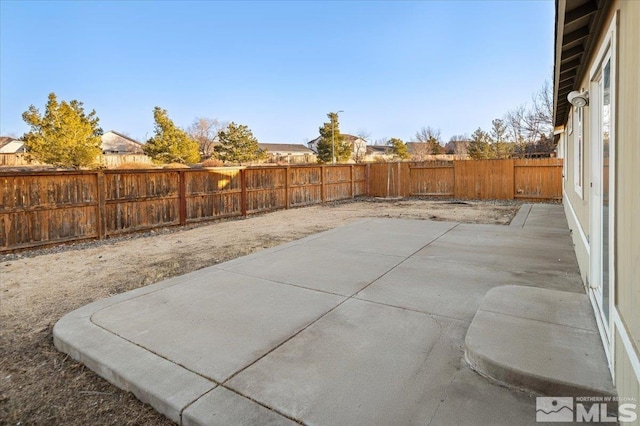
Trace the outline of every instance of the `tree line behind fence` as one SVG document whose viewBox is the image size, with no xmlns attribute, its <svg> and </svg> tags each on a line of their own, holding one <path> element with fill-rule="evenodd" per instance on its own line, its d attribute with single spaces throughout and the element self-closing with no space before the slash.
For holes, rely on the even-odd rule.
<svg viewBox="0 0 640 426">
<path fill-rule="evenodd" d="M 161 227 L 190 224 L 205 221 L 349 199 L 362 196 L 389 197 L 428 196 L 463 199 L 515 199 L 558 200 L 562 193 L 562 159 L 515 160 L 460 161 L 417 163 L 383 163 L 327 166 L 321 165 L 304 166 L 161 170 L 129 170 L 20 173 L 12 172 L 0 173 L 0 252 L 87 239 L 102 239 L 111 236 Z"/>
</svg>

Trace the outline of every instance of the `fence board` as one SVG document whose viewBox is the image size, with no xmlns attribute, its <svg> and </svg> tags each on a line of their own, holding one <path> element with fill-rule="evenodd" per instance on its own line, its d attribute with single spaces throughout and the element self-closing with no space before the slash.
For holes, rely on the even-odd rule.
<svg viewBox="0 0 640 426">
<path fill-rule="evenodd" d="M 66 173 L 56 176 L 40 175 L 28 176 L 19 174 L 0 177 L 0 246 L 0 250 L 23 247 L 32 247 L 72 239 L 83 239 L 97 237 L 97 182 L 95 174 L 81 173 Z"/>
<path fill-rule="evenodd" d="M 358 196 L 363 196 L 367 195 L 367 165 L 355 165 L 353 169 L 354 191 L 353 195 L 357 197 Z"/>
<path fill-rule="evenodd" d="M 0 166 L 10 167 L 13 166 L 38 165 L 42 164 L 37 161 L 28 159 L 27 154 L 21 153 L 0 153 Z"/>
<path fill-rule="evenodd" d="M 298 167 L 289 169 L 289 200 L 290 206 L 301 206 L 320 203 L 322 202 L 322 167 L 317 166 L 315 167 Z"/>
<path fill-rule="evenodd" d="M 453 162 L 434 162 L 434 164 L 421 165 L 411 166 L 410 171 L 410 178 L 411 190 L 410 195 L 419 196 L 453 196 L 455 183 L 455 170 Z"/>
<path fill-rule="evenodd" d="M 325 186 L 325 201 L 336 201 L 351 198 L 352 194 L 351 166 L 334 166 L 325 168 L 324 184 Z"/>
<path fill-rule="evenodd" d="M 400 187 L 399 182 L 398 163 L 388 162 L 390 163 L 373 163 L 370 165 L 369 188 L 369 195 L 379 197 L 395 197 L 402 196 L 399 191 Z"/>
<path fill-rule="evenodd" d="M 398 184 L 398 196 L 403 197 L 410 196 L 412 187 L 410 177 L 411 173 L 410 171 L 411 163 L 405 162 L 397 162 Z"/>
<path fill-rule="evenodd" d="M 105 172 L 105 212 L 104 217 L 107 235 L 113 235 L 164 226 L 176 225 L 180 223 L 179 171 L 125 171 L 119 172 L 111 171 Z"/>
<path fill-rule="evenodd" d="M 504 160 L 479 160 L 455 161 L 455 197 L 459 199 L 513 199 L 514 175 L 513 171 L 514 165 L 514 160 L 508 159 Z"/>
<path fill-rule="evenodd" d="M 142 154 L 104 154 L 100 155 L 98 160 L 101 165 L 110 168 L 114 168 L 124 164 L 131 163 L 143 164 L 152 165 L 153 163 L 151 158 L 146 155 Z"/>
<path fill-rule="evenodd" d="M 128 163 L 134 163 L 152 165 L 153 163 L 151 158 L 142 154 L 103 154 L 98 157 L 96 162 L 101 165 L 108 168 L 113 168 Z M 21 166 L 46 165 L 42 163 L 34 159 L 29 158 L 28 154 L 20 153 L 0 153 L 0 166 L 12 167 Z"/>
<path fill-rule="evenodd" d="M 272 167 L 268 168 L 255 169 L 251 168 L 245 170 L 246 176 L 247 206 L 246 210 L 248 214 L 279 209 L 286 207 L 286 168 L 279 168 Z"/>
<path fill-rule="evenodd" d="M 515 160 L 514 167 L 514 184 L 515 192 L 514 197 L 520 199 L 562 199 L 562 171 L 563 163 L 562 159 L 553 158 L 547 159 L 531 159 Z"/>
<path fill-rule="evenodd" d="M 185 181 L 186 213 L 186 222 L 195 222 L 212 219 L 242 215 L 241 200 L 241 174 L 239 169 L 228 169 L 220 168 L 201 171 L 194 171 L 184 172 Z"/>
</svg>

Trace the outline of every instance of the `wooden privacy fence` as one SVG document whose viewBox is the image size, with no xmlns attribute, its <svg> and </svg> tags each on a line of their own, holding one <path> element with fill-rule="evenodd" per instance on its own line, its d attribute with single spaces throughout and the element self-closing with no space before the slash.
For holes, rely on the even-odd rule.
<svg viewBox="0 0 640 426">
<path fill-rule="evenodd" d="M 422 163 L 410 163 L 404 162 L 371 164 L 369 174 L 369 195 L 383 197 L 432 196 L 450 197 L 458 199 L 482 199 L 505 200 L 516 199 L 539 200 L 558 200 L 562 198 L 562 159 L 548 158 L 544 159 L 469 160 L 451 161 L 437 161 Z"/>
<path fill-rule="evenodd" d="M 23 153 L 0 153 L 0 166 L 14 166 L 33 165 L 37 165 L 42 164 L 34 160 L 30 161 L 27 157 L 27 155 Z"/>
<path fill-rule="evenodd" d="M 167 226 L 182 225 L 204 221 L 354 198 L 360 196 L 436 196 L 466 199 L 561 199 L 562 161 L 555 159 L 529 160 L 447 161 L 424 163 L 379 163 L 364 165 L 302 166 L 198 169 L 128 170 L 0 173 L 0 252 L 94 238 L 101 239 L 110 236 Z"/>
<path fill-rule="evenodd" d="M 97 162 L 102 166 L 111 168 L 116 167 L 122 164 L 129 163 L 153 164 L 151 158 L 142 154 L 102 154 L 97 158 Z M 29 158 L 27 154 L 21 153 L 0 153 L 0 166 L 16 166 L 39 165 L 45 165 L 45 164 Z"/>
<path fill-rule="evenodd" d="M 0 252 L 79 240 L 105 237 L 160 227 L 185 224 L 339 200 L 352 198 L 367 194 L 366 165 L 318 166 L 207 169 L 193 170 L 131 170 L 127 171 L 0 173 Z"/>
</svg>

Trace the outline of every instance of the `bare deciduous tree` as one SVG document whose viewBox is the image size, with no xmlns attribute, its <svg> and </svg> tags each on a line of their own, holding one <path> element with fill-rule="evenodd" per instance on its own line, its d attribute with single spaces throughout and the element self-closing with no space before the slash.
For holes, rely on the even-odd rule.
<svg viewBox="0 0 640 426">
<path fill-rule="evenodd" d="M 552 122 L 553 108 L 553 98 L 552 89 L 550 84 L 547 80 L 540 90 L 533 95 L 531 108 L 526 105 L 522 105 L 508 112 L 505 116 L 504 120 L 507 126 L 507 133 L 516 145 L 516 152 L 519 157 L 525 157 L 538 143 L 540 141 L 552 139 L 553 126 Z"/>
<path fill-rule="evenodd" d="M 436 129 L 429 127 L 422 127 L 415 135 L 417 142 L 433 142 L 435 141 L 439 143 L 441 139 L 441 134 L 440 129 Z"/>
<path fill-rule="evenodd" d="M 370 132 L 365 129 L 359 129 L 355 136 L 364 141 L 364 143 L 358 143 L 358 141 L 354 141 L 353 148 L 352 157 L 356 163 L 360 163 L 364 161 L 367 153 L 367 145 L 369 144 L 369 140 L 371 136 L 371 132 Z"/>
<path fill-rule="evenodd" d="M 469 139 L 465 140 L 454 141 L 454 150 L 453 154 L 459 159 L 466 159 L 468 155 L 468 140 Z"/>
<path fill-rule="evenodd" d="M 463 159 L 467 158 L 468 154 L 468 146 L 470 139 L 469 134 L 458 134 L 450 137 L 449 142 L 445 146 L 445 154 L 455 155 L 457 159 Z"/>
<path fill-rule="evenodd" d="M 416 133 L 415 137 L 418 143 L 414 144 L 412 155 L 416 161 L 424 161 L 427 155 L 434 154 L 441 154 L 443 150 L 441 144 L 441 134 L 440 129 L 436 129 L 429 127 L 423 127 Z"/>
<path fill-rule="evenodd" d="M 465 133 L 465 134 L 452 135 L 449 141 L 451 142 L 464 141 L 469 141 L 470 139 L 469 135 Z"/>
<path fill-rule="evenodd" d="M 371 132 L 365 129 L 359 129 L 357 133 L 356 134 L 357 137 L 366 141 L 367 143 L 368 144 L 371 137 Z"/>
<path fill-rule="evenodd" d="M 219 120 L 214 118 L 196 117 L 190 126 L 188 127 L 187 132 L 190 136 L 198 142 L 201 155 L 204 158 L 208 158 L 214 153 L 214 147 L 218 142 L 218 133 L 228 126 L 228 122 Z"/>
<path fill-rule="evenodd" d="M 533 105 L 531 113 L 537 122 L 540 133 L 539 134 L 540 137 L 549 137 L 553 131 L 553 126 L 552 122 L 553 118 L 553 90 L 551 85 L 547 79 L 542 87 L 533 97 Z"/>
</svg>

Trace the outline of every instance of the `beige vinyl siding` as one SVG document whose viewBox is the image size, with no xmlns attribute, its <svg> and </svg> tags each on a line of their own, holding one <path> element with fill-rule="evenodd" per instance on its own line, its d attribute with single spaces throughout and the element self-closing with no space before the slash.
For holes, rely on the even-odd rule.
<svg viewBox="0 0 640 426">
<path fill-rule="evenodd" d="M 580 233 L 581 232 L 589 239 L 589 192 L 590 154 L 589 115 L 587 109 L 583 115 L 582 130 L 582 136 L 583 150 L 582 159 L 583 167 L 582 171 L 583 175 L 582 182 L 582 199 L 575 189 L 575 170 L 578 166 L 575 162 L 576 139 L 578 136 L 578 123 L 574 113 L 573 132 L 571 135 L 565 133 L 567 140 L 567 152 L 565 158 L 567 162 L 567 168 L 566 170 L 568 178 L 565 182 L 565 209 L 574 244 L 583 282 L 586 282 L 589 271 L 589 254 Z M 567 202 L 571 204 L 578 222 L 573 218 L 568 206 Z M 588 77 L 582 83 L 581 88 L 588 88 Z"/>
<path fill-rule="evenodd" d="M 619 333 L 617 331 L 615 337 L 615 345 L 616 349 L 615 360 L 615 384 L 618 392 L 618 396 L 628 398 L 635 398 L 636 406 L 640 407 L 640 383 L 637 379 L 629 358 L 629 354 L 624 350 L 624 346 Z M 631 425 L 640 426 L 640 408 L 637 407 L 635 411 L 638 415 L 638 419 L 632 423 L 623 423 L 626 425 Z"/>
<path fill-rule="evenodd" d="M 587 72 L 576 89 L 589 89 L 590 83 L 589 69 L 594 65 L 599 50 L 608 35 L 606 30 L 617 13 L 617 48 L 612 57 L 616 62 L 614 121 L 614 159 L 615 193 L 614 224 L 615 230 L 614 277 L 615 289 L 614 302 L 620 321 L 615 323 L 612 338 L 614 342 L 614 379 L 620 396 L 635 398 L 639 408 L 635 411 L 640 414 L 640 383 L 637 366 L 640 355 L 640 56 L 638 50 L 640 43 L 640 1 L 617 0 L 611 6 L 609 16 L 604 17 L 604 28 L 599 35 L 588 56 L 583 59 L 587 65 Z M 588 106 L 583 124 L 584 148 L 583 200 L 574 191 L 574 139 L 577 135 L 577 122 L 573 120 L 573 134 L 564 133 L 567 140 L 565 158 L 567 162 L 565 188 L 565 209 L 575 245 L 576 253 L 583 278 L 589 274 L 589 258 L 578 229 L 589 237 L 589 214 L 591 145 Z M 640 426 L 640 417 L 634 424 Z M 574 215 L 569 207 L 569 203 L 573 207 Z"/>
<path fill-rule="evenodd" d="M 630 334 L 630 338 L 635 345 L 636 357 L 640 346 L 640 160 L 640 61 L 638 51 L 640 44 L 640 1 L 623 1 L 618 3 L 620 9 L 618 63 L 617 141 L 616 193 L 616 289 L 615 302 L 622 320 Z"/>
</svg>

